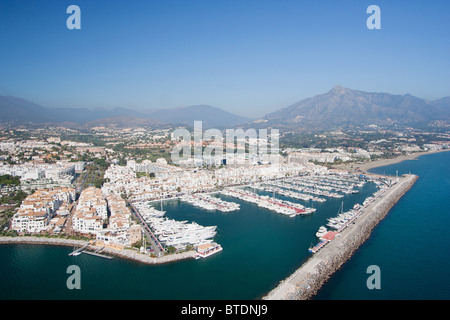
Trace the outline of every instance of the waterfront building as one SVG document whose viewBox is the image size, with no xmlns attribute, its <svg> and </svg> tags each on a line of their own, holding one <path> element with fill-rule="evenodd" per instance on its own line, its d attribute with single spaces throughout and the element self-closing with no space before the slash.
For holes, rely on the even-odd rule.
<svg viewBox="0 0 450 320">
<path fill-rule="evenodd" d="M 67 206 L 67 203 L 71 203 L 75 197 L 75 190 L 71 188 L 57 188 L 50 190 L 44 189 L 38 190 L 24 199 L 17 212 L 13 217 L 11 221 L 11 229 L 21 233 L 37 233 L 48 230 L 50 221 L 56 214 L 60 206 Z"/>
<path fill-rule="evenodd" d="M 102 230 L 104 231 L 97 232 L 96 235 L 96 239 L 97 241 L 102 243 L 105 245 L 116 247 L 120 249 L 130 244 L 129 243 L 127 236 L 128 235 L 124 232 L 120 232 L 107 230 Z"/>
<path fill-rule="evenodd" d="M 138 242 L 142 240 L 142 227 L 139 225 L 134 225 L 129 228 L 129 243 L 132 244 Z"/>
</svg>

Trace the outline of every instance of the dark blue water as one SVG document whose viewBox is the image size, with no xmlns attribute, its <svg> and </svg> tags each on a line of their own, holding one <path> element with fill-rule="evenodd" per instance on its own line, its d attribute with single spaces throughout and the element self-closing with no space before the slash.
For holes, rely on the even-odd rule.
<svg viewBox="0 0 450 320">
<path fill-rule="evenodd" d="M 450 299 L 450 235 L 449 231 L 450 223 L 450 152 L 444 152 L 420 157 L 416 160 L 411 160 L 371 170 L 375 173 L 395 175 L 397 169 L 399 174 L 411 172 L 418 175 L 419 179 L 410 191 L 393 207 L 388 215 L 374 230 L 369 240 L 363 244 L 353 257 L 340 269 L 320 291 L 315 299 L 406 299 L 411 300 L 416 299 L 427 300 Z M 366 285 L 366 281 L 369 276 L 366 272 L 369 265 L 379 265 L 381 277 L 380 276 L 381 290 L 369 290 Z"/>
</svg>

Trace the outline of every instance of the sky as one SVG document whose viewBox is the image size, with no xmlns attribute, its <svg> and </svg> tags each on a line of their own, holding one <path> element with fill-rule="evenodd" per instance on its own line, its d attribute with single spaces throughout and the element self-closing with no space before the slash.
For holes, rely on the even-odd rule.
<svg viewBox="0 0 450 320">
<path fill-rule="evenodd" d="M 256 118 L 312 96 L 326 92 L 336 85 L 364 91 L 412 95 L 431 100 L 450 95 L 450 1 L 434 0 L 313 0 L 89 0 L 85 1 L 73 0 L 0 0 L 0 95 L 10 95 L 23 98 L 46 107 L 95 108 L 129 108 L 139 110 L 207 104 L 244 116 Z M 381 10 L 381 30 L 369 30 L 365 24 L 370 15 L 366 11 L 370 5 L 378 5 Z M 70 15 L 66 11 L 71 4 L 81 8 L 81 30 L 68 30 L 66 23 Z"/>
</svg>

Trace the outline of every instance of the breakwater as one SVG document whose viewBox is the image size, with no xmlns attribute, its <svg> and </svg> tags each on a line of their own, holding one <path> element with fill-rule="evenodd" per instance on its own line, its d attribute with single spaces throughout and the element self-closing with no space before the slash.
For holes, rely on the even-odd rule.
<svg viewBox="0 0 450 320">
<path fill-rule="evenodd" d="M 158 264 L 163 264 L 185 259 L 193 259 L 196 253 L 195 251 L 189 251 L 177 254 L 172 254 L 156 258 L 143 254 L 131 249 L 124 249 L 120 250 L 109 247 L 105 247 L 93 245 L 90 244 L 88 249 L 95 251 L 101 249 L 101 252 L 112 256 L 135 261 L 142 263 L 155 265 Z M 24 244 L 47 245 L 58 245 L 70 247 L 82 247 L 88 245 L 88 241 L 57 238 L 36 237 L 30 236 L 18 236 L 16 237 L 0 237 L 0 244 Z"/>
<path fill-rule="evenodd" d="M 371 232 L 376 225 L 386 216 L 389 211 L 398 201 L 414 184 L 419 177 L 415 175 L 406 175 L 401 177 L 399 182 L 392 187 L 379 198 L 366 208 L 365 211 L 356 221 L 325 247 L 308 259 L 299 269 L 286 279 L 280 282 L 278 286 L 262 298 L 266 300 L 306 300 L 312 298 L 326 281 L 348 260 L 359 247 L 363 243 L 370 237 Z"/>
</svg>

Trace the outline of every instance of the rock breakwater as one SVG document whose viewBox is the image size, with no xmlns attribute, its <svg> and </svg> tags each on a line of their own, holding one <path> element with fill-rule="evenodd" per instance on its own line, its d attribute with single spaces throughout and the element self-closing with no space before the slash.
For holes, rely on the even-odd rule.
<svg viewBox="0 0 450 320">
<path fill-rule="evenodd" d="M 269 300 L 304 300 L 311 299 L 318 291 L 321 287 L 353 254 L 370 236 L 371 232 L 376 225 L 387 215 L 390 210 L 398 201 L 414 184 L 419 177 L 415 175 L 406 175 L 401 177 L 399 182 L 392 187 L 379 198 L 366 208 L 364 213 L 350 226 L 331 242 L 305 262 L 301 267 L 266 295 L 262 299 Z"/>
</svg>

